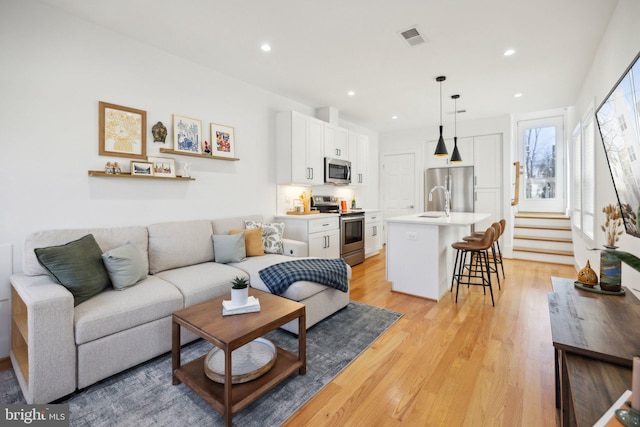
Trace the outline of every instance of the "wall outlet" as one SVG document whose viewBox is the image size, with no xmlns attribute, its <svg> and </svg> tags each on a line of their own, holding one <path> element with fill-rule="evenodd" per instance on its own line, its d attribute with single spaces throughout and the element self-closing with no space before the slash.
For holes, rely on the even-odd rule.
<svg viewBox="0 0 640 427">
<path fill-rule="evenodd" d="M 407 232 L 406 235 L 408 240 L 417 240 L 417 232 Z"/>
</svg>

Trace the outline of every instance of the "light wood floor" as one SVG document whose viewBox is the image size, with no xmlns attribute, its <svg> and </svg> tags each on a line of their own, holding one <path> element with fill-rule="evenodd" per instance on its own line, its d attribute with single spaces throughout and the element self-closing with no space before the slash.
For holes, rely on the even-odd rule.
<svg viewBox="0 0 640 427">
<path fill-rule="evenodd" d="M 458 304 L 454 301 L 455 291 L 436 302 L 391 292 L 390 283 L 385 280 L 385 254 L 381 253 L 353 268 L 351 299 L 402 313 L 403 317 L 337 377 L 287 421 L 287 426 L 556 426 L 553 352 L 546 294 L 551 291 L 550 276 L 573 277 L 577 274 L 572 266 L 515 260 L 505 260 L 505 279 L 499 292 L 495 285 L 495 307 L 491 306 L 490 295 L 484 296 L 481 287 L 461 288 Z"/>
</svg>

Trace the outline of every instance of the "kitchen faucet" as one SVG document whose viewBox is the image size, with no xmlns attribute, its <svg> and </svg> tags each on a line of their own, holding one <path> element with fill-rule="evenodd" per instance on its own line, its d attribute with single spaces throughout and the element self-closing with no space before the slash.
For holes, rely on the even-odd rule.
<svg viewBox="0 0 640 427">
<path fill-rule="evenodd" d="M 444 193 L 445 197 L 445 204 L 444 208 L 445 212 L 445 216 L 448 217 L 450 216 L 450 210 L 449 206 L 450 202 L 450 193 L 448 189 L 446 187 L 442 186 L 434 186 L 430 191 L 429 193 L 428 200 L 432 202 L 432 194 L 434 190 L 438 189 L 442 189 Z"/>
</svg>

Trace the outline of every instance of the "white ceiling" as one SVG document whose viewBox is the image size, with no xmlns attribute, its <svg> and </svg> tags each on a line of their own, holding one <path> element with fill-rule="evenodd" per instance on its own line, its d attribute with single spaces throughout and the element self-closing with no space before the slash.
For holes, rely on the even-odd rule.
<svg viewBox="0 0 640 427">
<path fill-rule="evenodd" d="M 339 110 L 341 118 L 380 132 L 439 124 L 440 119 L 438 74 L 448 77 L 442 87 L 445 124 L 453 121 L 454 104 L 451 95 L 460 93 L 458 121 L 566 107 L 574 103 L 601 38 L 618 0 L 262 0 L 39 0 L 45 3 L 135 39 L 315 108 L 331 106 Z M 416 25 L 427 40 L 425 44 L 410 48 L 398 33 Z M 259 48 L 263 42 L 271 43 L 272 51 L 264 54 Z M 507 58 L 502 54 L 508 48 L 516 49 L 516 54 Z M 354 97 L 347 96 L 348 89 L 356 92 Z M 514 98 L 518 91 L 524 95 Z"/>
</svg>

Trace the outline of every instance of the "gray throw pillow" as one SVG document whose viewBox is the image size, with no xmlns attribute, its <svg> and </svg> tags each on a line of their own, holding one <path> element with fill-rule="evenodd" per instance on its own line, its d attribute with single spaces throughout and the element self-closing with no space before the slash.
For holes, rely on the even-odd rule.
<svg viewBox="0 0 640 427">
<path fill-rule="evenodd" d="M 134 244 L 128 243 L 124 245 L 106 252 L 102 254 L 102 258 L 112 284 L 116 290 L 123 290 L 134 285 L 147 277 L 147 271 L 144 256 L 140 250 Z"/>
<path fill-rule="evenodd" d="M 81 238 L 63 245 L 34 249 L 38 261 L 50 274 L 57 282 L 69 290 L 74 295 L 74 307 L 102 291 L 106 287 L 110 285 L 110 280 L 101 257 L 102 252 L 93 235 L 89 234 Z"/>
<path fill-rule="evenodd" d="M 246 220 L 245 223 L 245 228 L 250 229 L 261 227 L 262 229 L 262 234 L 263 248 L 265 253 L 274 254 L 283 254 L 284 252 L 283 236 L 284 228 L 284 223 L 264 223 Z"/>
<path fill-rule="evenodd" d="M 243 261 L 246 257 L 245 232 L 229 235 L 212 235 L 214 250 L 215 262 L 220 263 L 238 262 Z"/>
</svg>

